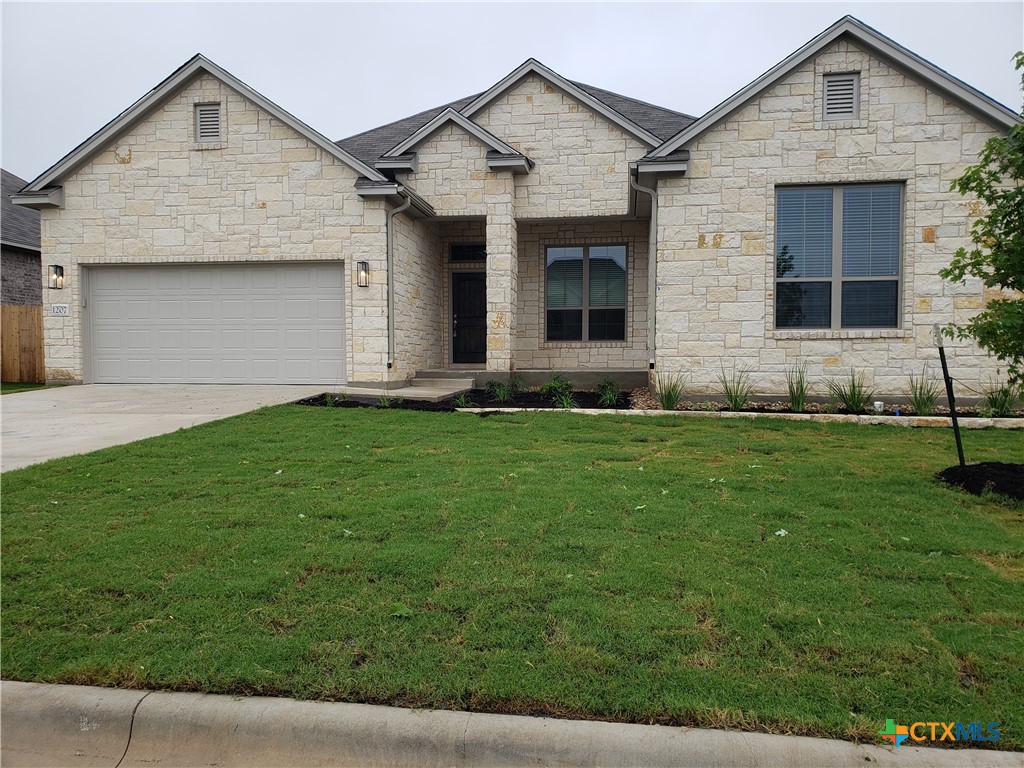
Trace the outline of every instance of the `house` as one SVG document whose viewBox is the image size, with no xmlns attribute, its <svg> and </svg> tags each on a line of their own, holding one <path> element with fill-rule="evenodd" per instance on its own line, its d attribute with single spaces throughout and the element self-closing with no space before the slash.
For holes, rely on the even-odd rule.
<svg viewBox="0 0 1024 768">
<path fill-rule="evenodd" d="M 42 304 L 42 279 L 40 255 L 40 216 L 36 211 L 12 204 L 11 197 L 27 185 L 26 181 L 7 171 L 0 169 L 0 304 L 7 306 L 37 306 Z"/>
<path fill-rule="evenodd" d="M 454 371 L 491 379 L 517 372 L 610 373 L 642 382 L 682 372 L 692 391 L 716 391 L 719 374 L 749 368 L 758 392 L 784 393 L 786 368 L 801 363 L 822 390 L 825 379 L 858 369 L 880 393 L 900 393 L 909 374 L 937 366 L 933 325 L 966 319 L 990 297 L 979 282 L 947 284 L 936 275 L 968 237 L 977 205 L 948 189 L 989 138 L 1005 132 L 1019 116 L 852 17 L 846 17 L 699 119 L 567 79 L 532 58 L 482 93 L 334 143 L 204 57 L 198 55 L 24 188 L 16 202 L 41 210 L 45 261 L 63 269 L 64 287 L 47 291 L 46 304 L 68 305 L 67 315 L 47 314 L 47 377 L 90 382 L 372 383 Z M 976 388 L 997 375 L 997 361 L 966 341 L 949 350 L 955 377 Z"/>
</svg>

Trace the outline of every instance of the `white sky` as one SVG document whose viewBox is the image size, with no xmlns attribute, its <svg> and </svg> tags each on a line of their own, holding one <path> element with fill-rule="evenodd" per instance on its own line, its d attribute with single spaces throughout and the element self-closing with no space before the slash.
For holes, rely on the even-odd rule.
<svg viewBox="0 0 1024 768">
<path fill-rule="evenodd" d="M 894 2 L 736 3 L 722 2 L 540 3 L 534 2 L 302 3 L 10 2 L 2 0 L 2 167 L 26 179 L 33 179 L 199 51 L 328 137 L 338 139 L 486 89 L 532 55 L 563 76 L 691 114 L 700 115 L 770 68 L 845 14 L 852 15 L 1018 112 L 1021 107 L 1020 81 L 1010 57 L 1024 46 L 1024 2 Z"/>
</svg>

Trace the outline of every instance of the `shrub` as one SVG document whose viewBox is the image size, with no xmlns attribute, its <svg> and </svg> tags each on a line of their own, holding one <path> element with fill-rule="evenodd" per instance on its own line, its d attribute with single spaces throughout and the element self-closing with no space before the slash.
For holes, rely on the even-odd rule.
<svg viewBox="0 0 1024 768">
<path fill-rule="evenodd" d="M 324 393 L 324 401 L 327 407 L 333 407 L 335 402 L 334 394 L 330 393 Z"/>
<path fill-rule="evenodd" d="M 521 394 L 526 391 L 527 388 L 524 380 L 518 373 L 512 373 L 509 378 L 507 386 L 511 394 L 514 396 Z"/>
<path fill-rule="evenodd" d="M 599 406 L 611 408 L 616 406 L 620 393 L 618 386 L 610 378 L 606 378 L 597 383 L 596 389 L 599 395 Z"/>
<path fill-rule="evenodd" d="M 682 376 L 678 374 L 672 375 L 661 375 L 659 374 L 657 378 L 657 397 L 663 410 L 675 410 L 682 401 L 684 392 L 684 381 Z"/>
<path fill-rule="evenodd" d="M 456 396 L 453 401 L 454 406 L 458 408 L 469 408 L 475 406 L 468 393 L 464 392 Z"/>
<path fill-rule="evenodd" d="M 982 406 L 979 410 L 985 417 L 1006 417 L 1011 416 L 1018 398 L 1017 388 L 1009 382 L 1001 385 L 991 381 L 989 385 L 985 390 L 982 402 Z"/>
<path fill-rule="evenodd" d="M 928 375 L 924 367 L 919 379 L 912 372 L 909 376 L 909 385 L 907 393 L 915 414 L 921 416 L 927 416 L 934 412 L 940 392 L 940 386 L 938 380 Z"/>
<path fill-rule="evenodd" d="M 750 368 L 734 369 L 731 379 L 727 377 L 723 366 L 719 377 L 719 381 L 727 404 L 729 409 L 735 411 L 741 410 L 746 406 L 753 391 L 753 386 L 750 380 Z"/>
<path fill-rule="evenodd" d="M 561 392 L 553 398 L 554 405 L 558 408 L 571 409 L 580 407 L 578 403 L 575 399 L 572 392 Z"/>
<path fill-rule="evenodd" d="M 842 406 L 851 413 L 856 414 L 866 413 L 874 398 L 874 391 L 867 388 L 862 375 L 858 374 L 851 368 L 849 383 L 845 384 L 841 381 L 830 381 L 828 385 L 831 399 Z"/>
<path fill-rule="evenodd" d="M 572 384 L 564 374 L 556 372 L 545 382 L 540 386 L 539 391 L 542 396 L 549 399 L 553 402 L 563 395 L 572 393 L 573 389 Z"/>
<path fill-rule="evenodd" d="M 806 365 L 802 363 L 799 365 L 794 365 L 786 370 L 786 377 L 790 408 L 795 413 L 802 413 L 805 409 L 808 392 L 808 385 L 806 371 Z"/>
<path fill-rule="evenodd" d="M 392 404 L 391 398 L 387 394 L 383 394 L 379 396 L 378 405 L 379 408 L 390 408 Z"/>
<path fill-rule="evenodd" d="M 512 402 L 514 398 L 514 394 L 509 383 L 492 380 L 488 380 L 485 384 L 485 391 L 490 399 L 497 403 L 506 404 Z"/>
</svg>

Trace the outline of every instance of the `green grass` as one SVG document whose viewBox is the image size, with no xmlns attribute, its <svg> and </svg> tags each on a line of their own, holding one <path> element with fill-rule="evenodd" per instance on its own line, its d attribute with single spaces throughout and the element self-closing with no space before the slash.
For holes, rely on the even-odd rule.
<svg viewBox="0 0 1024 768">
<path fill-rule="evenodd" d="M 2 382 L 0 385 L 0 395 L 46 388 L 46 384 L 13 382 Z"/>
<path fill-rule="evenodd" d="M 871 739 L 886 721 L 1000 721 L 1003 749 L 1024 747 L 1024 542 L 1021 505 L 955 492 L 932 478 L 956 460 L 949 431 L 781 422 L 534 414 L 496 416 L 282 406 L 129 445 L 3 474 L 2 668 L 9 679 L 241 693 L 706 726 Z M 969 460 L 1020 460 L 1021 436 L 1004 430 L 966 433 Z"/>
</svg>

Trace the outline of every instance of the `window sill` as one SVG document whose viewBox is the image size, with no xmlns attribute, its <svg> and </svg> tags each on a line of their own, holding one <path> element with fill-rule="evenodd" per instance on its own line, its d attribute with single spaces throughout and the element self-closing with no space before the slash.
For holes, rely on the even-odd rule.
<svg viewBox="0 0 1024 768">
<path fill-rule="evenodd" d="M 767 331 L 767 338 L 785 340 L 789 339 L 804 340 L 851 339 L 900 339 L 912 337 L 912 332 L 907 329 L 857 329 L 843 330 L 821 329 L 776 329 Z"/>
<path fill-rule="evenodd" d="M 540 348 L 545 349 L 568 348 L 624 348 L 629 346 L 629 342 L 625 340 L 620 340 L 616 341 L 545 341 L 541 343 Z"/>
<path fill-rule="evenodd" d="M 190 147 L 190 150 L 194 151 L 221 150 L 227 148 L 227 141 L 222 141 L 214 142 L 193 142 Z"/>
</svg>

